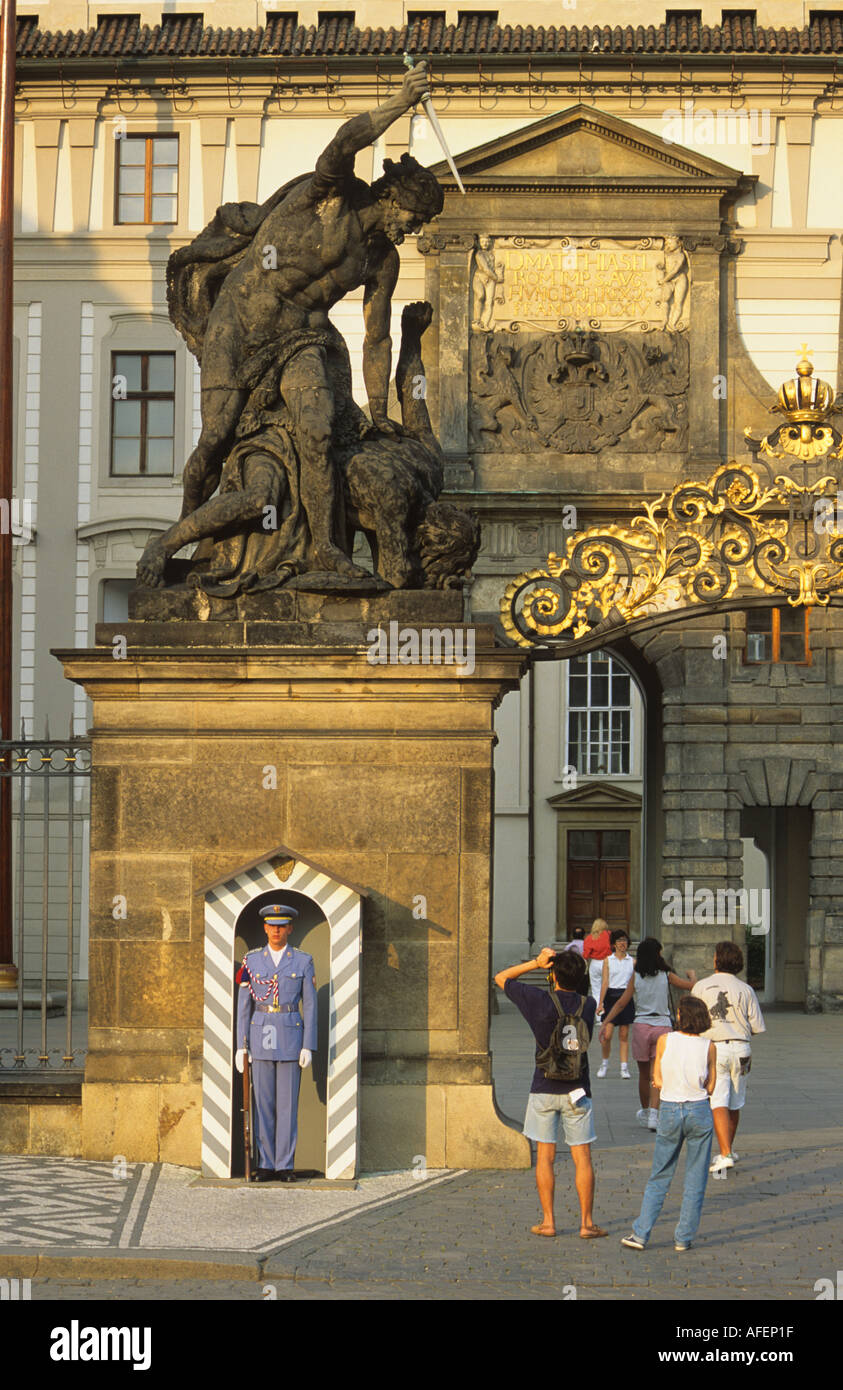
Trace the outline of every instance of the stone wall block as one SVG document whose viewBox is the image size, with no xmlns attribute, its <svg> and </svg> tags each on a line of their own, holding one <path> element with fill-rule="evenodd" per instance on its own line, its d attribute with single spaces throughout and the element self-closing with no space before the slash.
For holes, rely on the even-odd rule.
<svg viewBox="0 0 843 1390">
<path fill-rule="evenodd" d="M 201 1082 L 190 1085 L 165 1084 L 160 1087 L 158 1101 L 158 1141 L 160 1161 L 188 1167 L 196 1166 L 200 1160 L 201 1150 L 201 1127 L 202 1097 Z"/>
<path fill-rule="evenodd" d="M 201 1027 L 203 1020 L 203 992 L 204 958 L 202 942 L 172 942 L 130 941 L 120 943 L 117 949 L 120 980 L 119 1021 L 126 1028 L 166 1028 L 169 1023 L 177 1022 L 183 1027 Z"/>
<path fill-rule="evenodd" d="M 291 779 L 290 841 L 303 851 L 320 845 L 323 858 L 328 849 L 367 849 L 373 845 L 380 851 L 413 852 L 423 843 L 431 853 L 453 853 L 458 847 L 459 825 L 458 770 L 399 765 L 390 768 L 360 769 L 354 779 L 340 784 L 330 765 L 319 767 L 301 767 Z"/>
<path fill-rule="evenodd" d="M 442 941 L 455 940 L 459 924 L 459 861 L 456 855 L 390 854 L 388 858 L 385 901 L 387 906 L 385 929 L 390 940 L 420 941 L 426 939 Z"/>
<path fill-rule="evenodd" d="M 116 1155 L 123 1155 L 134 1162 L 157 1162 L 159 1158 L 158 1125 L 158 1085 L 151 1082 L 145 1085 L 136 1084 L 129 1087 L 105 1083 L 83 1084 L 82 1131 L 83 1156 L 90 1159 L 111 1160 Z"/>
<path fill-rule="evenodd" d="M 90 818 L 92 851 L 106 851 L 117 850 L 120 846 L 121 774 L 119 768 L 98 767 L 96 776 L 92 777 Z"/>
<path fill-rule="evenodd" d="M 171 853 L 188 852 L 196 848 L 208 850 L 241 846 L 246 850 L 256 842 L 271 845 L 285 841 L 284 821 L 285 782 L 282 769 L 278 769 L 278 790 L 266 792 L 261 786 L 263 764 L 256 759 L 252 765 L 218 763 L 192 766 L 188 773 L 183 767 L 170 768 L 152 765 L 122 769 L 123 808 L 122 849 L 140 852 L 159 841 L 162 824 L 162 808 L 166 807 L 166 849 Z M 248 799 L 248 815 L 240 798 L 231 796 L 232 776 L 256 790 Z"/>
<path fill-rule="evenodd" d="M 490 777 L 487 770 L 475 769 L 463 769 L 461 773 L 460 798 L 461 818 L 461 849 L 468 853 L 478 852 L 488 855 L 491 849 L 493 808 Z"/>
<path fill-rule="evenodd" d="M 362 964 L 363 1024 L 369 1028 L 387 1027 L 400 1032 L 404 1028 L 454 1028 L 457 1024 L 457 951 L 454 943 L 387 941 L 384 946 L 374 945 L 364 953 Z"/>
<path fill-rule="evenodd" d="M 32 1103 L 30 1107 L 30 1133 L 28 1153 L 56 1156 L 77 1157 L 82 1154 L 82 1117 L 81 1104 L 77 1101 L 66 1103 Z"/>
</svg>

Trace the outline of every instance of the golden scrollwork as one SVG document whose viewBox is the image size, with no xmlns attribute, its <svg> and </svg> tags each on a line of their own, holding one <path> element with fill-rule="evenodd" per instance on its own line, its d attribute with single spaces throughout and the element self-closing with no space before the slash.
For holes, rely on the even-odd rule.
<svg viewBox="0 0 843 1390">
<path fill-rule="evenodd" d="M 648 504 L 627 524 L 596 525 L 567 538 L 565 555 L 550 554 L 546 565 L 511 580 L 500 603 L 505 633 L 521 647 L 561 639 L 576 641 L 600 630 L 608 639 L 629 623 L 671 610 L 716 605 L 743 595 L 756 596 L 759 591 L 794 605 L 826 605 L 834 598 L 843 603 L 843 534 L 838 477 L 828 474 L 809 484 L 780 473 L 766 483 L 752 466 L 732 462 L 717 469 L 706 482 L 683 482 Z M 803 473 L 843 457 L 843 438 L 829 420 L 843 408 L 830 384 L 814 377 L 809 348 L 803 345 L 794 378 L 782 384 L 773 408 L 785 421 L 761 440 L 744 431 L 757 458 L 801 461 Z M 764 461 L 769 480 L 773 469 Z"/>
<path fill-rule="evenodd" d="M 575 640 L 603 626 L 608 632 L 638 619 L 674 609 L 715 604 L 745 592 L 777 595 L 794 605 L 825 605 L 833 595 L 843 596 L 843 529 L 836 531 L 837 479 L 830 474 L 807 486 L 781 474 L 766 486 L 751 467 L 733 462 L 718 468 L 705 483 L 686 481 L 649 503 L 627 524 L 595 525 L 568 538 L 565 555 L 550 554 L 545 568 L 534 569 L 510 581 L 501 603 L 502 622 L 507 635 L 520 646 L 567 637 Z"/>
</svg>

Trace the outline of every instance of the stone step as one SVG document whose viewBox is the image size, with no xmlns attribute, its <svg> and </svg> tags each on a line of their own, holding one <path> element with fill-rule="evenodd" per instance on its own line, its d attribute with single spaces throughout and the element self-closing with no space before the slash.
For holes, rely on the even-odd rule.
<svg viewBox="0 0 843 1390">
<path fill-rule="evenodd" d="M 66 1009 L 67 996 L 65 991 L 46 994 L 46 1011 L 48 1016 L 56 1016 L 64 1013 Z M 18 989 L 0 990 L 0 1011 L 16 1012 L 18 1008 Z M 24 1011 L 41 1011 L 42 998 L 40 990 L 30 990 L 23 988 L 23 1005 Z"/>
</svg>

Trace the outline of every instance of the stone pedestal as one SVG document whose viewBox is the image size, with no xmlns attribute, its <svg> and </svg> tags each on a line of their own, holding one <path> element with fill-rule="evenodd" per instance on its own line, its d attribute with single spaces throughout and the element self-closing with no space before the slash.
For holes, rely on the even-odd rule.
<svg viewBox="0 0 843 1390">
<path fill-rule="evenodd" d="M 473 661 L 458 669 L 454 664 L 371 664 L 367 654 L 372 628 L 460 631 L 461 594 L 393 594 L 351 599 L 300 594 L 285 622 L 242 616 L 235 621 L 136 621 L 98 627 L 95 649 L 58 652 L 68 678 L 82 685 L 93 702 L 89 1051 L 83 1094 L 83 1154 L 200 1165 L 204 900 L 197 890 L 281 842 L 368 891 L 363 921 L 361 1141 L 363 1169 L 426 1167 L 527 1167 L 529 1143 L 497 1115 L 491 1079 L 489 1045 L 493 709 L 519 679 L 524 656 L 495 646 L 491 628 L 475 628 Z"/>
</svg>

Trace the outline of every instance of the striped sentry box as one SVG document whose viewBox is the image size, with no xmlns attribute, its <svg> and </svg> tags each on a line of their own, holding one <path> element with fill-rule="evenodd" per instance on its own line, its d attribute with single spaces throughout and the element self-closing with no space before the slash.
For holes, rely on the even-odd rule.
<svg viewBox="0 0 843 1390">
<path fill-rule="evenodd" d="M 364 891 L 334 877 L 324 869 L 282 845 L 260 860 L 201 890 L 205 895 L 204 1048 L 203 1076 L 202 1169 L 205 1176 L 226 1177 L 231 1176 L 235 940 L 237 919 L 250 901 L 268 891 L 295 891 L 315 901 L 330 927 L 329 1034 L 328 1040 L 326 1178 L 343 1179 L 357 1175 L 359 1119 L 359 1007 L 361 932 L 361 897 Z M 286 865 L 283 881 L 275 871 L 280 860 Z"/>
</svg>

